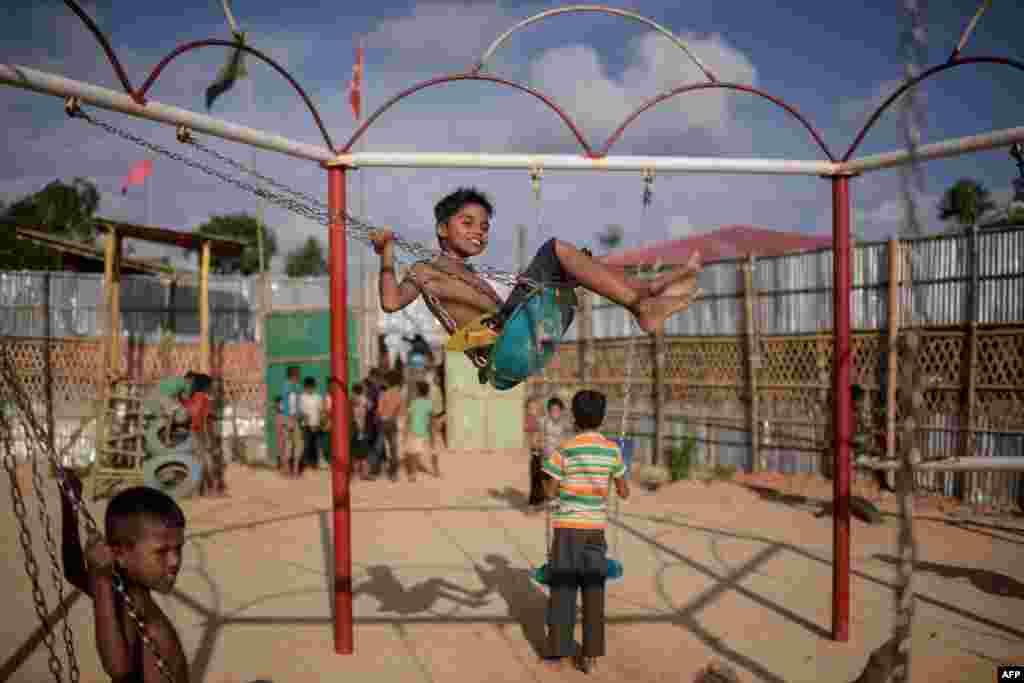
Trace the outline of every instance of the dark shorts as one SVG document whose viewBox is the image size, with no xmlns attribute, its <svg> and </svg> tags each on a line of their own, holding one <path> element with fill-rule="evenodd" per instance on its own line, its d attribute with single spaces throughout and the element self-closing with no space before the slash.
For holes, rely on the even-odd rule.
<svg viewBox="0 0 1024 683">
<path fill-rule="evenodd" d="M 570 288 L 578 287 L 578 282 L 564 269 L 555 250 L 556 238 L 551 238 L 540 247 L 530 264 L 520 276 L 524 279 L 548 285 Z M 515 286 L 502 308 L 501 314 L 506 320 L 529 295 L 533 291 L 531 285 L 522 283 Z"/>
</svg>

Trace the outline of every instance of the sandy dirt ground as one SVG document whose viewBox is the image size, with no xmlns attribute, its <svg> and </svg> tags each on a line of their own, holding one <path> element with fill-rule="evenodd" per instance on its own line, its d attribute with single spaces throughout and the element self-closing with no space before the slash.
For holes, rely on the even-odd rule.
<svg viewBox="0 0 1024 683">
<path fill-rule="evenodd" d="M 312 471 L 301 481 L 283 479 L 272 470 L 234 465 L 229 469 L 230 498 L 184 501 L 189 523 L 185 565 L 174 593 L 159 599 L 180 631 L 196 683 L 297 683 L 350 680 L 392 682 L 584 680 L 580 672 L 549 673 L 536 665 L 544 630 L 546 596 L 528 580 L 528 570 L 544 560 L 544 516 L 525 513 L 527 462 L 518 454 L 463 454 L 443 456 L 444 478 L 422 475 L 417 482 L 354 482 L 352 490 L 353 569 L 356 655 L 334 655 L 331 616 L 332 539 L 328 472 Z M 870 651 L 888 638 L 893 611 L 897 518 L 890 514 L 880 526 L 853 522 L 851 638 L 846 644 L 831 641 L 831 519 L 823 515 L 831 484 L 810 479 L 796 487 L 778 477 L 745 478 L 732 483 L 680 482 L 653 493 L 639 492 L 621 507 L 620 524 L 608 533 L 612 552 L 625 562 L 626 578 L 608 587 L 608 655 L 591 679 L 638 682 L 689 681 L 712 659 L 731 663 L 744 681 L 849 682 L 859 674 Z M 991 681 L 997 664 L 1024 663 L 1024 527 L 1018 517 L 954 523 L 928 508 L 917 522 L 922 558 L 913 646 L 915 681 Z M 10 483 L 2 477 L 4 614 L 0 622 L 0 683 L 53 681 L 12 512 Z M 105 681 L 94 646 L 90 600 L 68 592 L 69 618 L 83 683 Z M 29 499 L 28 522 L 50 613 L 57 601 L 37 503 Z M 47 479 L 45 493 L 57 540 L 60 520 L 55 483 Z M 19 472 L 22 491 L 31 495 L 31 480 L 26 467 Z M 58 626 L 53 644 L 63 656 L 65 636 Z M 102 520 L 103 503 L 90 507 Z M 882 509 L 896 510 L 890 498 Z"/>
</svg>

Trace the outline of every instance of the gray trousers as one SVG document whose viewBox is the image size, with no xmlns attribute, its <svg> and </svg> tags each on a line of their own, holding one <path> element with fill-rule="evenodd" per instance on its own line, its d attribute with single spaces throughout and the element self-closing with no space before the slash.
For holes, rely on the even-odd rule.
<svg viewBox="0 0 1024 683">
<path fill-rule="evenodd" d="M 577 601 L 577 591 L 582 593 L 582 620 L 583 632 L 582 655 L 586 657 L 597 657 L 605 655 L 605 584 L 607 577 L 607 547 L 604 530 L 590 530 L 554 528 L 551 556 L 549 560 L 550 594 L 547 613 L 548 633 L 548 655 L 552 657 L 569 657 L 575 654 L 575 633 Z"/>
</svg>

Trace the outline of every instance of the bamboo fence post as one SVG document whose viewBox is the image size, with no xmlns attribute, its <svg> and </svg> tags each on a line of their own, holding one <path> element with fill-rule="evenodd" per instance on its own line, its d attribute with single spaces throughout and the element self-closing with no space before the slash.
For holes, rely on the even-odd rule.
<svg viewBox="0 0 1024 683">
<path fill-rule="evenodd" d="M 115 376 L 121 374 L 122 360 L 122 353 L 121 342 L 122 330 L 120 304 L 123 243 L 122 236 L 111 226 L 113 249 L 111 261 L 110 294 L 110 323 L 109 327 L 110 351 L 110 370 Z"/>
<path fill-rule="evenodd" d="M 965 393 L 961 406 L 961 456 L 966 457 L 973 455 L 975 437 L 975 407 L 977 388 L 977 374 L 976 370 L 978 351 L 979 289 L 979 256 L 977 226 L 975 224 L 969 232 L 969 266 L 968 307 L 966 326 L 967 337 L 964 349 L 963 367 L 966 374 L 964 379 Z"/>
<path fill-rule="evenodd" d="M 578 362 L 579 381 L 581 385 L 588 385 L 593 379 L 594 349 L 594 335 L 593 294 L 587 291 L 581 291 L 580 316 L 578 322 L 578 347 L 579 351 Z"/>
<path fill-rule="evenodd" d="M 753 275 L 756 263 L 754 254 L 749 254 L 742 268 L 745 314 L 746 322 L 747 358 L 748 408 L 752 472 L 757 473 L 762 469 L 760 450 L 759 419 L 759 406 L 757 384 L 757 373 L 761 363 L 755 318 L 755 293 L 753 283 Z"/>
<path fill-rule="evenodd" d="M 666 439 L 665 428 L 665 414 L 666 392 L 664 372 L 665 350 L 665 340 L 664 331 L 660 330 L 656 333 L 652 347 L 653 351 L 653 392 L 655 427 L 654 444 L 651 465 L 657 465 L 660 460 L 659 456 Z"/>
<path fill-rule="evenodd" d="M 900 305 L 901 246 L 898 239 L 893 238 L 888 241 L 888 307 L 887 358 L 886 415 L 886 458 L 896 459 L 896 409 L 898 377 L 897 366 L 899 352 L 898 347 L 898 339 L 900 324 Z"/>
<path fill-rule="evenodd" d="M 201 251 L 200 290 L 199 312 L 200 318 L 200 331 L 199 360 L 200 372 L 205 374 L 209 372 L 210 366 L 210 322 L 209 299 L 209 275 L 211 255 L 211 245 L 210 241 L 203 241 Z"/>
<path fill-rule="evenodd" d="M 101 376 L 101 389 L 106 386 L 109 376 L 113 370 L 112 360 L 114 351 L 112 338 L 113 334 L 113 272 L 115 256 L 115 238 L 114 229 L 112 225 L 107 235 L 105 245 L 103 298 L 102 311 L 102 325 L 106 331 L 103 342 L 104 366 Z"/>
</svg>

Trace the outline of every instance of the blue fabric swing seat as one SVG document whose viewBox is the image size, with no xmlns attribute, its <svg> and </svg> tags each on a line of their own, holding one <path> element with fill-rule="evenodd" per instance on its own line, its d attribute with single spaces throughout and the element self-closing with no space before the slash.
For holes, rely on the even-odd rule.
<svg viewBox="0 0 1024 683">
<path fill-rule="evenodd" d="M 607 558 L 607 581 L 617 581 L 622 579 L 624 574 L 624 569 L 621 562 L 615 559 Z M 532 570 L 529 575 L 533 581 L 541 585 L 550 586 L 550 580 L 547 562 L 545 564 Z"/>
<path fill-rule="evenodd" d="M 573 288 L 541 287 L 532 291 L 514 310 L 502 324 L 501 332 L 491 349 L 488 363 L 480 372 L 480 383 L 489 383 L 497 390 L 508 390 L 518 385 L 530 376 L 540 372 L 546 367 L 556 352 L 562 337 L 573 321 L 577 300 Z"/>
</svg>

